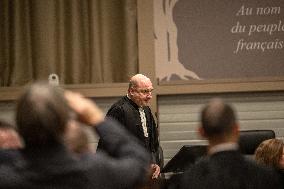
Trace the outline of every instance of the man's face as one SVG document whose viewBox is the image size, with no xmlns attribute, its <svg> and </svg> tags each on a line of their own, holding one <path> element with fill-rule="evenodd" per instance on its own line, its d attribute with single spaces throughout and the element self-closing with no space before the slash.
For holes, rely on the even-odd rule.
<svg viewBox="0 0 284 189">
<path fill-rule="evenodd" d="M 131 99 L 139 106 L 148 106 L 150 101 L 152 97 L 152 95 L 153 87 L 151 82 L 148 78 L 147 80 L 139 81 L 136 86 L 130 89 L 131 91 Z"/>
</svg>

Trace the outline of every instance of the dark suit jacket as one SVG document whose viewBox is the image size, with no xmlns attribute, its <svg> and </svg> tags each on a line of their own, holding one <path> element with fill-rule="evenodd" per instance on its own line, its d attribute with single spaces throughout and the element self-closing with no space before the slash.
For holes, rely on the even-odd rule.
<svg viewBox="0 0 284 189">
<path fill-rule="evenodd" d="M 147 122 L 147 127 L 149 135 L 149 145 L 145 140 L 145 139 L 142 127 L 139 110 L 138 111 L 138 106 L 131 100 L 126 96 L 122 98 L 117 102 L 111 106 L 107 113 L 107 117 L 111 117 L 117 120 L 129 131 L 135 136 L 137 137 L 143 146 L 151 152 L 155 153 L 158 152 L 159 145 L 158 136 L 156 125 L 153 116 L 149 107 L 143 107 L 145 114 Z M 103 149 L 105 148 L 103 142 L 99 141 L 98 149 Z"/>
<path fill-rule="evenodd" d="M 126 131 L 113 122 L 107 121 L 96 127 L 98 133 L 101 138 L 107 145 L 106 150 L 111 156 L 99 152 L 94 155 L 86 156 L 82 159 L 76 158 L 71 153 L 66 150 L 65 146 L 58 144 L 44 148 L 39 148 L 35 147 L 22 151 L 23 156 L 23 160 L 15 166 L 0 166 L 0 188 L 17 188 L 32 189 L 36 188 L 45 189 L 73 189 L 94 189 L 98 188 L 103 189 L 123 189 L 127 188 L 132 189 L 137 185 L 144 181 L 145 176 L 150 163 L 150 158 L 145 150 L 137 143 L 133 139 L 133 137 L 128 135 Z"/>
<path fill-rule="evenodd" d="M 278 175 L 272 170 L 257 166 L 252 160 L 247 160 L 237 151 L 231 150 L 233 151 L 225 151 L 216 153 L 211 156 L 200 161 L 196 164 L 192 166 L 189 170 L 185 172 L 182 178 L 181 187 L 183 189 L 273 189 L 281 189 L 281 183 L 279 182 Z"/>
<path fill-rule="evenodd" d="M 277 171 L 279 175 L 280 180 L 281 180 L 283 188 L 282 186 L 283 189 L 284 189 L 284 169 L 281 169 L 277 170 Z"/>
<path fill-rule="evenodd" d="M 20 150 L 12 149 L 0 149 L 0 165 L 7 164 L 16 164 L 19 159 L 21 159 L 21 155 L 19 151 Z"/>
</svg>

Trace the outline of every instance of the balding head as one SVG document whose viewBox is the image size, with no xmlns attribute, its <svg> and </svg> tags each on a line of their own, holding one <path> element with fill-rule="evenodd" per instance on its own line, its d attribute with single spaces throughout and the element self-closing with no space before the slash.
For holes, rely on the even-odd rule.
<svg viewBox="0 0 284 189">
<path fill-rule="evenodd" d="M 214 99 L 212 99 L 203 109 L 201 115 L 201 123 L 204 133 L 208 138 L 213 137 L 218 137 L 229 136 L 233 134 L 234 128 L 236 125 L 236 119 L 234 111 L 232 107 L 224 102 L 224 101 L 218 98 Z"/>
<path fill-rule="evenodd" d="M 26 147 L 34 147 L 43 146 L 55 143 L 61 142 L 63 134 L 65 130 L 66 125 L 69 118 L 70 110 L 67 104 L 63 95 L 63 91 L 57 87 L 48 84 L 42 83 L 38 83 L 30 86 L 23 94 L 18 101 L 16 113 L 16 120 L 20 135 L 22 136 L 25 142 Z"/>
<path fill-rule="evenodd" d="M 139 87 L 139 86 L 144 83 L 148 83 L 150 82 L 151 84 L 151 80 L 149 78 L 142 74 L 137 74 L 133 76 L 132 76 L 129 82 L 129 88 L 135 87 Z"/>
<path fill-rule="evenodd" d="M 151 80 L 149 78 L 142 74 L 137 74 L 130 78 L 128 91 L 128 95 L 132 100 L 135 103 L 139 106 L 147 106 L 149 103 L 152 97 L 152 94 L 153 88 Z"/>
</svg>

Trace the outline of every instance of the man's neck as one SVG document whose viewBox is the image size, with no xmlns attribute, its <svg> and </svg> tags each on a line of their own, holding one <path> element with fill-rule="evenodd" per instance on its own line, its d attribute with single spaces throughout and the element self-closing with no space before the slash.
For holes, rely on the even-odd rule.
<svg viewBox="0 0 284 189">
<path fill-rule="evenodd" d="M 209 144 L 209 149 L 208 151 L 209 155 L 219 152 L 224 151 L 234 150 L 238 150 L 239 147 L 237 143 L 235 142 L 223 142 L 225 143 L 215 144 L 216 145 Z"/>
<path fill-rule="evenodd" d="M 128 93 L 127 92 L 126 97 L 139 107 L 139 108 L 143 108 L 143 106 L 141 106 L 137 105 L 138 104 L 134 102 Z"/>
</svg>

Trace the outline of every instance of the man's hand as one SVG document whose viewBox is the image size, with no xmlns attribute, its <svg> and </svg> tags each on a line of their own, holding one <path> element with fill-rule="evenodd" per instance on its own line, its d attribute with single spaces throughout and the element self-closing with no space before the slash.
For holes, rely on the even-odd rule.
<svg viewBox="0 0 284 189">
<path fill-rule="evenodd" d="M 76 93 L 69 91 L 65 91 L 65 97 L 69 105 L 77 114 L 80 121 L 88 125 L 92 125 L 93 126 L 98 124 L 104 120 L 104 116 L 102 111 L 98 108 L 94 102 L 84 97 L 78 93 Z"/>
<path fill-rule="evenodd" d="M 158 178 L 158 177 L 160 174 L 160 169 L 159 165 L 155 164 L 151 164 L 152 174 L 152 179 L 154 179 Z"/>
</svg>

